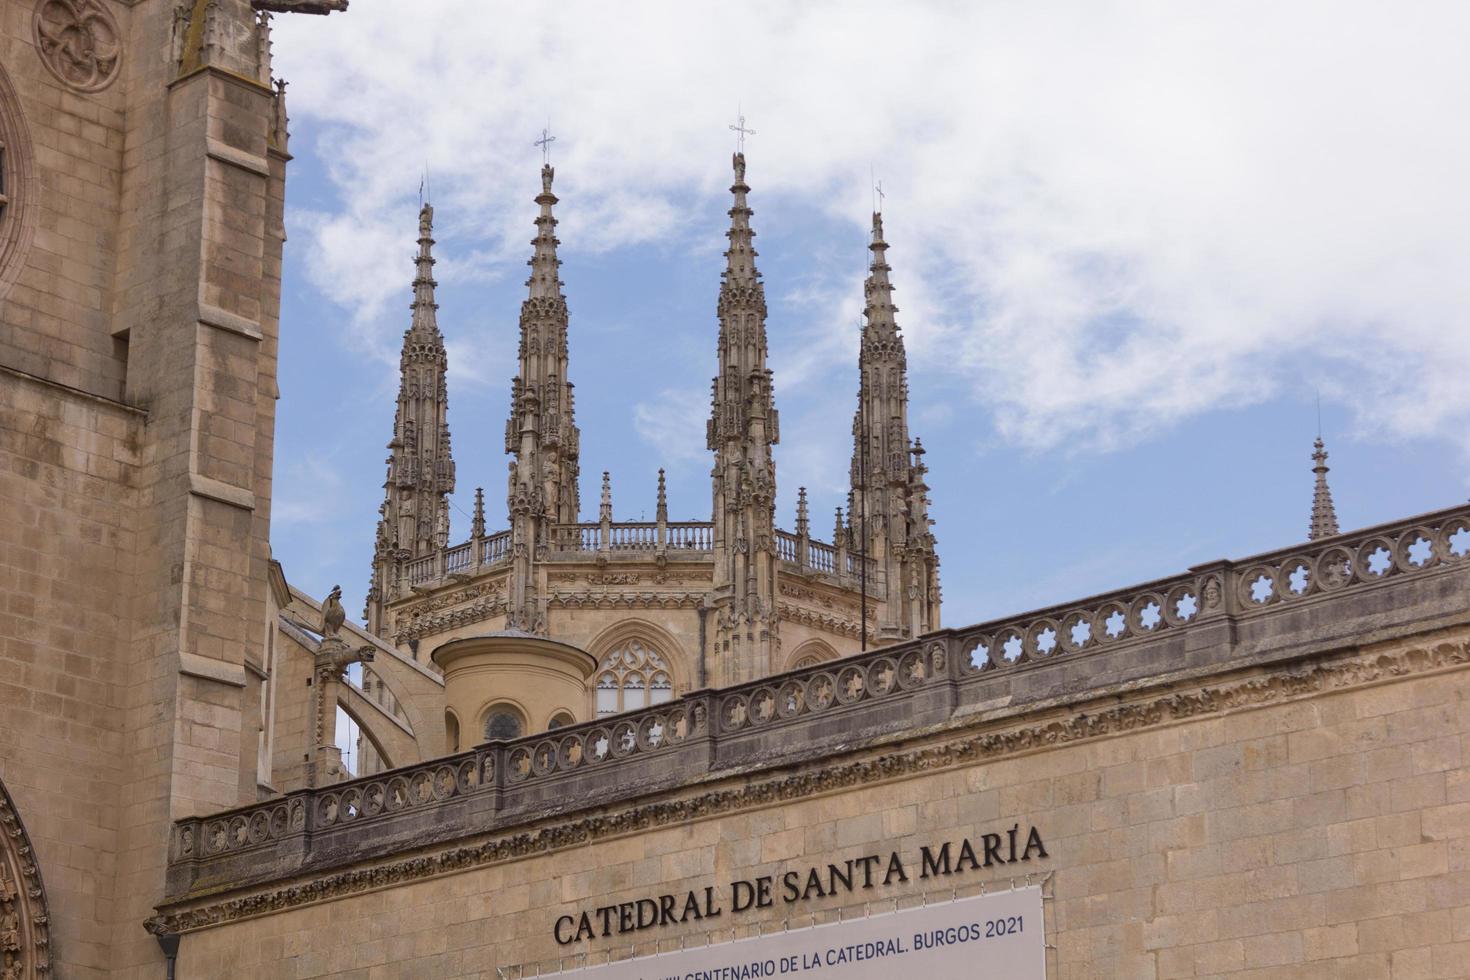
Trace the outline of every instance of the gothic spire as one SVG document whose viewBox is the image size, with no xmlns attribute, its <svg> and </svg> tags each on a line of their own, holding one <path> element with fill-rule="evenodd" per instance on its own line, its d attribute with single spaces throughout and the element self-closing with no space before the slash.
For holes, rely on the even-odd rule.
<svg viewBox="0 0 1470 980">
<path fill-rule="evenodd" d="M 755 261 L 744 153 L 733 155 L 734 178 L 727 251 L 718 304 L 718 372 L 712 383 L 712 411 L 707 427 L 707 447 L 715 454 L 712 478 L 715 565 L 714 582 L 716 621 L 715 635 L 721 683 L 741 682 L 772 670 L 779 645 L 776 597 L 777 562 L 774 541 L 775 468 L 771 448 L 779 440 L 779 419 L 773 403 L 771 371 L 767 368 L 766 301 Z"/>
<path fill-rule="evenodd" d="M 855 520 L 853 548 L 860 551 L 878 577 L 885 598 L 879 607 L 878 635 L 889 640 L 909 638 L 937 627 L 937 602 L 931 600 L 930 581 L 937 566 L 928 516 L 921 455 L 914 461 L 907 420 L 908 395 L 905 345 L 897 321 L 881 212 L 872 213 L 869 272 L 864 284 L 864 321 L 859 354 L 859 405 L 854 417 L 849 521 Z"/>
<path fill-rule="evenodd" d="M 1315 441 L 1312 457 L 1314 464 L 1315 484 L 1309 536 L 1311 540 L 1335 536 L 1340 533 L 1334 505 L 1327 479 L 1329 468 L 1326 464 L 1328 454 L 1325 449 L 1323 441 L 1320 436 Z"/>
<path fill-rule="evenodd" d="M 455 488 L 455 472 L 447 416 L 447 354 L 437 322 L 433 267 L 432 206 L 421 207 L 410 324 L 405 331 L 400 360 L 400 383 L 392 437 L 388 443 L 387 475 L 375 550 L 373 580 L 369 590 L 367 616 L 370 630 L 381 630 L 384 607 L 400 583 L 396 566 L 413 558 L 429 555 L 445 545 L 449 531 L 449 496 Z"/>
<path fill-rule="evenodd" d="M 573 387 L 568 379 L 568 311 L 559 274 L 554 206 L 559 200 L 552 191 L 554 169 L 547 163 L 541 169 L 541 191 L 535 199 L 539 207 L 527 286 L 529 292 L 521 308 L 518 370 L 512 384 L 512 403 L 505 433 L 505 450 L 511 457 L 507 502 L 511 521 L 513 566 L 508 597 L 507 626 L 537 633 L 545 631 L 545 597 L 537 594 L 535 566 L 551 526 L 577 522 L 579 513 L 579 433 L 574 421 Z"/>
</svg>

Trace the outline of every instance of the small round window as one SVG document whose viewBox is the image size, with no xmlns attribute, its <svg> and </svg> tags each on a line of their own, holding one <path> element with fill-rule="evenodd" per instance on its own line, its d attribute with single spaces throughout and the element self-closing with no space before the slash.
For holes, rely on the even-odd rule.
<svg viewBox="0 0 1470 980">
<path fill-rule="evenodd" d="M 512 711 L 505 709 L 497 709 L 490 712 L 486 719 L 485 734 L 486 740 L 508 740 L 519 738 L 523 733 L 523 725 L 519 715 Z"/>
</svg>

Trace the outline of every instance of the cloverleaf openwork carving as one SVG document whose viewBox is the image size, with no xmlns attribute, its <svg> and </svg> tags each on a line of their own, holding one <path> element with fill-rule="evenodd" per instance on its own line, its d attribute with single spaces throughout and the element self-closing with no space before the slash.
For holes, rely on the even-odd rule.
<svg viewBox="0 0 1470 980">
<path fill-rule="evenodd" d="M 33 20 L 35 40 L 43 62 L 50 72 L 68 86 L 80 92 L 94 92 L 105 88 L 115 80 L 119 72 L 122 51 L 121 32 L 111 13 L 100 0 L 42 0 L 36 8 Z"/>
</svg>

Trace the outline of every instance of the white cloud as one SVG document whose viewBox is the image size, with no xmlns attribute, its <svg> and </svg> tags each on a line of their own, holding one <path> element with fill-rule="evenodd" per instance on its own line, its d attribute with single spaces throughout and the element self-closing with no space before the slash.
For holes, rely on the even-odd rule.
<svg viewBox="0 0 1470 980">
<path fill-rule="evenodd" d="M 707 462 L 706 443 L 706 422 L 710 411 L 708 393 L 693 389 L 672 388 L 661 390 L 654 398 L 637 401 L 633 407 L 633 426 L 639 437 L 661 453 L 661 457 L 673 465 L 690 467 Z"/>
<path fill-rule="evenodd" d="M 687 216 L 725 194 L 726 118 L 742 102 L 754 128 L 750 174 L 766 212 L 817 200 L 829 216 L 866 222 L 869 160 L 877 163 L 887 191 L 887 227 L 913 361 L 951 372 L 996 417 L 1003 439 L 1029 446 L 1119 447 L 1148 437 L 1199 411 L 1257 401 L 1287 386 L 1311 385 L 1354 411 L 1360 428 L 1400 436 L 1450 436 L 1470 450 L 1470 246 L 1470 130 L 1462 124 L 1470 64 L 1462 55 L 1470 9 L 1461 4 L 1034 5 L 751 0 L 738 10 L 705 1 L 487 5 L 466 0 L 358 1 L 345 16 L 278 19 L 278 69 L 289 79 L 296 129 L 318 132 L 345 206 L 303 222 L 321 289 L 356 312 L 356 329 L 395 352 L 398 322 L 381 314 L 405 283 L 405 235 L 426 161 L 454 233 L 476 245 L 458 273 L 495 276 L 522 263 L 536 178 L 531 140 L 551 115 L 565 239 L 603 250 L 660 240 L 692 253 L 712 247 Z M 804 357 L 829 356 L 843 325 L 834 306 L 813 303 Z M 815 261 L 800 288 L 814 296 L 851 294 L 853 271 Z M 672 451 L 703 440 L 662 430 L 667 408 L 639 406 L 638 431 Z M 778 390 L 807 368 L 778 363 Z"/>
</svg>

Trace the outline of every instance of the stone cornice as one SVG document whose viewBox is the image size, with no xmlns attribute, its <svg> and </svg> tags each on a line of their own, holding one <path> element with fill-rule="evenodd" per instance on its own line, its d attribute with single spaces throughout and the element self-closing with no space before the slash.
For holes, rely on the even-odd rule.
<svg viewBox="0 0 1470 980">
<path fill-rule="evenodd" d="M 632 800 L 594 815 L 527 822 L 522 830 L 497 831 L 488 840 L 413 855 L 368 867 L 303 876 L 289 884 L 231 898 L 208 897 L 165 904 L 145 926 L 157 935 L 181 933 L 633 833 L 746 810 L 1121 733 L 1137 731 L 1231 711 L 1251 709 L 1470 664 L 1470 641 L 1460 629 L 1442 643 L 1366 653 L 1353 647 L 1345 654 L 1316 656 L 1268 668 L 1243 668 L 1216 681 L 1184 690 L 1167 683 L 1137 689 L 1123 702 L 1113 695 L 1046 712 L 1043 717 L 1019 723 L 976 715 L 939 734 L 908 735 L 832 755 L 846 757 L 773 766 L 773 774 L 755 782 L 748 771 L 711 773 L 703 787 L 678 798 Z"/>
</svg>

